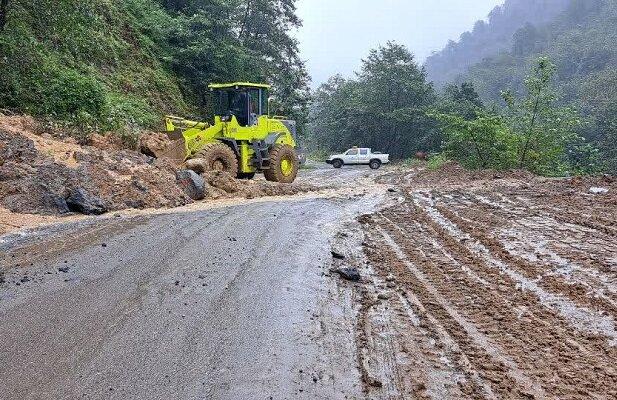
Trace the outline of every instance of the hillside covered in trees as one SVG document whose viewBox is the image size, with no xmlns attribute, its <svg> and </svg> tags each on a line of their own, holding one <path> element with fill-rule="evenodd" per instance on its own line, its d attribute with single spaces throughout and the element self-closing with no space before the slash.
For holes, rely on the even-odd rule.
<svg viewBox="0 0 617 400">
<path fill-rule="evenodd" d="M 515 33 L 528 24 L 535 26 L 539 26 L 551 21 L 570 5 L 570 0 L 506 0 L 504 4 L 493 9 L 486 20 L 478 20 L 471 31 L 463 33 L 458 41 L 450 41 L 445 48 L 429 57 L 425 62 L 428 78 L 440 87 L 447 83 L 455 81 L 461 74 L 465 74 L 470 67 L 486 58 L 511 50 L 515 39 Z"/>
<path fill-rule="evenodd" d="M 538 57 L 545 56 L 555 63 L 555 84 L 561 104 L 578 110 L 585 121 L 578 130 L 588 141 L 599 148 L 602 161 L 612 172 L 617 170 L 617 32 L 614 27 L 617 20 L 617 3 L 610 0 L 569 0 L 565 2 L 554 2 L 553 7 L 563 7 L 562 12 L 554 14 L 549 21 L 539 22 L 528 21 L 511 35 L 510 46 L 471 65 L 466 71 L 449 70 L 448 76 L 456 83 L 471 81 L 485 103 L 503 106 L 502 92 L 508 90 L 520 94 L 525 91 L 525 79 L 530 68 Z M 464 51 L 464 38 L 456 47 L 471 60 L 478 52 L 472 49 Z M 530 1 L 508 0 L 499 13 Z M 447 69 L 456 64 L 453 59 L 442 59 L 441 67 Z M 428 60 L 426 66 L 430 76 L 438 56 Z M 543 7 L 552 2 L 534 0 L 535 7 Z M 496 41 L 500 36 L 492 36 Z"/>
<path fill-rule="evenodd" d="M 370 53 L 356 79 L 345 80 L 335 76 L 317 91 L 311 119 L 316 148 L 346 147 L 362 143 L 390 152 L 397 158 L 409 157 L 417 151 L 443 152 L 472 167 L 515 168 L 524 167 L 542 174 L 570 174 L 578 172 L 617 171 L 617 32 L 614 28 L 617 18 L 617 3 L 611 0 L 507 0 L 504 5 L 494 9 L 487 22 L 479 21 L 471 32 L 464 33 L 458 43 L 452 42 L 441 52 L 429 58 L 423 67 L 417 64 L 409 51 L 393 43 Z M 536 154 L 529 158 L 530 146 L 536 148 Z M 399 49 L 392 58 L 392 46 Z"/>
<path fill-rule="evenodd" d="M 276 110 L 303 121 L 308 97 L 308 75 L 298 55 L 297 44 L 289 32 L 300 25 L 293 0 L 132 0 L 118 1 L 92 0 L 87 2 L 74 0 L 2 0 L 0 4 L 0 107 L 68 123 L 87 132 L 93 129 L 123 131 L 132 134 L 136 128 L 157 126 L 165 113 L 179 113 L 184 115 L 207 116 L 209 99 L 207 84 L 220 81 L 267 81 L 275 85 L 275 94 L 280 101 Z"/>
</svg>

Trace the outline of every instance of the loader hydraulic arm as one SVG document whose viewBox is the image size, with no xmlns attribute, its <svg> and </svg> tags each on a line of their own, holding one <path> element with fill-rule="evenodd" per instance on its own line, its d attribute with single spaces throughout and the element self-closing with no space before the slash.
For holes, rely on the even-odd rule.
<svg viewBox="0 0 617 400">
<path fill-rule="evenodd" d="M 202 130 L 211 126 L 206 122 L 201 122 L 193 121 L 178 117 L 172 116 L 167 116 L 165 119 L 165 126 L 167 132 L 173 132 L 177 129 L 183 130 L 192 129 L 197 129 Z"/>
</svg>

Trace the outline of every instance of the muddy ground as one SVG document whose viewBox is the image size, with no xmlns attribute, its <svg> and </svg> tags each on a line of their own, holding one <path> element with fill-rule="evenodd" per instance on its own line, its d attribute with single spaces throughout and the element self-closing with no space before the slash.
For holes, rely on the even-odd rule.
<svg viewBox="0 0 617 400">
<path fill-rule="evenodd" d="M 250 199 L 269 196 L 289 195 L 314 191 L 317 187 L 308 183 L 297 183 L 290 185 L 278 185 L 261 179 L 242 181 L 223 173 L 208 173 L 203 176 L 206 182 L 203 198 L 196 198 L 183 187 L 176 174 L 183 166 L 169 159 L 152 157 L 169 141 L 163 133 L 146 132 L 142 135 L 138 149 L 128 149 L 116 136 L 94 134 L 80 142 L 57 131 L 47 130 L 29 116 L 5 116 L 0 113 L 0 217 L 0 234 L 22 228 L 34 226 L 51 221 L 53 216 L 61 216 L 58 221 L 65 220 L 78 214 L 100 214 L 129 209 L 163 209 L 177 207 L 201 201 L 235 198 Z"/>
<path fill-rule="evenodd" d="M 371 398 L 468 399 L 483 398 L 526 399 L 531 398 L 586 399 L 617 399 L 617 333 L 615 329 L 617 310 L 617 186 L 612 178 L 553 180 L 536 178 L 524 173 L 470 173 L 450 164 L 442 171 L 393 171 L 381 179 L 395 186 L 398 193 L 397 204 L 360 219 L 364 230 L 363 254 L 355 261 L 367 277 L 356 291 L 359 313 L 356 335 L 365 396 Z"/>
<path fill-rule="evenodd" d="M 33 214 L 39 229 L 19 230 L 21 214 L 0 210 L 1 221 L 16 231 L 0 237 L 0 391 L 6 399 L 73 398 L 108 399 L 479 399 L 617 399 L 617 183 L 613 178 L 543 179 L 524 172 L 468 172 L 451 163 L 438 171 L 390 166 L 376 172 L 363 168 L 301 170 L 298 184 L 316 189 L 305 193 L 272 191 L 268 197 L 247 199 L 246 183 L 215 176 L 235 195 L 156 210 L 128 211 L 90 218 L 63 217 L 59 225 L 55 215 Z M 79 161 L 69 169 L 87 169 L 88 162 L 41 155 L 42 144 L 34 137 L 19 157 L 30 157 L 34 145 L 34 168 Z M 162 172 L 141 156 L 149 171 Z M 106 149 L 108 157 L 119 150 Z"/>
</svg>

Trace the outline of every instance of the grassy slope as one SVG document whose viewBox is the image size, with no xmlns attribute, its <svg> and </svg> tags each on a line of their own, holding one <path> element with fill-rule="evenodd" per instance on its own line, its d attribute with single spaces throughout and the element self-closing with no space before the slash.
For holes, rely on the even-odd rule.
<svg viewBox="0 0 617 400">
<path fill-rule="evenodd" d="M 87 2 L 75 0 L 12 0 L 6 29 L 0 36 L 0 107 L 11 108 L 35 115 L 45 115 L 72 122 L 88 128 L 119 129 L 128 125 L 151 126 L 157 124 L 164 113 L 185 111 L 187 107 L 182 97 L 177 80 L 160 61 L 166 58 L 164 31 L 174 21 L 152 0 L 91 0 Z"/>
</svg>

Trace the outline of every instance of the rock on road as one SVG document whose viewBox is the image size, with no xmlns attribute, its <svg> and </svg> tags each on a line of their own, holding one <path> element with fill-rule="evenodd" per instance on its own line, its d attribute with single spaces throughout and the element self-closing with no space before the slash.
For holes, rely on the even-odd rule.
<svg viewBox="0 0 617 400">
<path fill-rule="evenodd" d="M 0 244 L 0 271 L 6 271 L 7 282 L 0 286 L 0 391 L 2 399 L 242 399 L 353 398 L 361 393 L 360 376 L 354 363 L 353 312 L 348 295 L 327 272 L 331 262 L 329 239 L 343 220 L 352 220 L 366 205 L 366 199 L 301 199 L 253 203 L 216 209 L 105 219 L 92 223 L 71 224 Z"/>
</svg>

